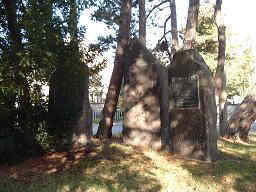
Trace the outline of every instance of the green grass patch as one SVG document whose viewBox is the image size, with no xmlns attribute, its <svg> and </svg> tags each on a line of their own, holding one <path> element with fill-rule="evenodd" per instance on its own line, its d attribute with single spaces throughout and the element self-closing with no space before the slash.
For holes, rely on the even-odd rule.
<svg viewBox="0 0 256 192">
<path fill-rule="evenodd" d="M 231 192 L 256 192 L 256 136 L 251 134 L 251 143 L 234 143 L 224 140 L 218 140 L 219 154 L 219 160 L 211 164 L 190 160 L 178 159 L 165 152 L 158 152 L 151 150 L 141 150 L 120 143 L 115 141 L 99 143 L 99 141 L 95 140 L 96 147 L 89 150 L 83 148 L 78 152 L 74 153 L 74 158 L 70 161 L 64 153 L 52 154 L 40 159 L 27 161 L 21 165 L 5 168 L 3 173 L 0 172 L 1 179 L 0 184 L 0 192 L 33 192 L 95 192 L 128 192 L 147 191 L 158 192 L 176 191 L 183 192 L 197 191 L 200 192 L 216 191 Z"/>
</svg>

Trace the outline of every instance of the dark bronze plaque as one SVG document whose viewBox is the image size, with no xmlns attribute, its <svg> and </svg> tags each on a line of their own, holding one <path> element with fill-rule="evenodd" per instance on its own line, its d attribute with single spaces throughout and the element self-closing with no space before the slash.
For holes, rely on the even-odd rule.
<svg viewBox="0 0 256 192">
<path fill-rule="evenodd" d="M 197 74 L 192 76 L 186 77 L 176 77 L 171 79 L 171 85 L 172 99 L 173 99 L 175 103 L 175 107 L 180 108 L 186 108 L 199 107 L 199 83 Z"/>
</svg>

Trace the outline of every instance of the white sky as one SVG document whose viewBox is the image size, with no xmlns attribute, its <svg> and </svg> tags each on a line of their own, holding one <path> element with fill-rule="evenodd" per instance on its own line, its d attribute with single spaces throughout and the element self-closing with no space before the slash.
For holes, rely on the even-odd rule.
<svg viewBox="0 0 256 192">
<path fill-rule="evenodd" d="M 225 18 L 225 25 L 233 31 L 238 34 L 237 41 L 243 41 L 248 44 L 251 43 L 254 49 L 253 50 L 255 56 L 256 54 L 256 26 L 254 22 L 256 19 L 256 0 L 245 0 L 241 1 L 237 0 L 223 0 L 222 12 Z M 95 23 L 88 19 L 88 10 L 86 13 L 81 16 L 80 23 L 87 27 L 87 36 L 90 42 L 95 42 L 98 36 L 103 35 L 109 33 L 109 31 L 103 24 L 99 23 Z M 187 10 L 188 4 L 188 0 L 176 0 L 177 14 L 178 21 L 178 26 L 185 25 L 186 21 Z M 107 89 L 110 78 L 112 71 L 113 63 L 113 59 L 114 53 L 110 52 L 106 54 L 110 62 L 106 69 L 103 72 L 103 84 L 105 85 L 105 89 Z M 162 33 L 154 32 L 148 30 L 147 35 L 147 39 L 158 39 Z M 214 3 L 215 3 L 215 0 L 209 0 Z M 250 41 L 247 40 L 250 39 Z"/>
<path fill-rule="evenodd" d="M 226 21 L 226 25 L 231 28 L 238 31 L 240 35 L 245 37 L 249 35 L 254 36 L 255 36 L 254 39 L 256 39 L 256 27 L 254 23 L 256 18 L 256 10 L 255 12 L 256 5 L 256 1 L 252 0 L 246 0 L 240 1 L 236 0 L 224 0 L 223 3 L 223 9 Z"/>
</svg>

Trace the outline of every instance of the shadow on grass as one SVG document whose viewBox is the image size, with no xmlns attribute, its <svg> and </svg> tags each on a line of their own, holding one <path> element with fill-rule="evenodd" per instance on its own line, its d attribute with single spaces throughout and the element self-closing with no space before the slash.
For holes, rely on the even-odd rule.
<svg viewBox="0 0 256 192">
<path fill-rule="evenodd" d="M 181 166 L 191 172 L 194 179 L 204 182 L 209 182 L 209 185 L 216 183 L 220 185 L 223 191 L 228 191 L 232 189 L 238 192 L 256 192 L 256 145 L 249 145 L 238 143 L 233 143 L 225 140 L 221 140 L 219 148 L 219 159 L 217 162 L 210 164 L 194 163 L 192 164 L 185 162 Z"/>
<path fill-rule="evenodd" d="M 256 148 L 256 133 L 249 133 L 249 143 L 253 145 L 255 145 Z"/>
<path fill-rule="evenodd" d="M 109 191 L 113 192 L 128 191 L 160 191 L 161 187 L 160 182 L 153 178 L 154 174 L 143 167 L 146 165 L 151 165 L 151 159 L 140 154 L 138 150 L 136 154 L 128 146 L 120 145 L 114 142 L 104 142 L 104 143 L 93 148 L 90 151 L 84 150 L 78 153 L 68 154 L 59 157 L 57 162 L 52 159 L 48 158 L 47 162 L 37 162 L 39 167 L 36 168 L 31 165 L 30 170 L 23 173 L 16 173 L 19 177 L 8 179 L 0 185 L 0 192 L 15 191 L 25 191 L 23 192 L 36 191 L 40 192 L 42 191 L 61 192 L 72 191 Z M 45 163 L 47 166 L 42 165 Z M 138 158 L 138 154 L 141 158 Z"/>
</svg>

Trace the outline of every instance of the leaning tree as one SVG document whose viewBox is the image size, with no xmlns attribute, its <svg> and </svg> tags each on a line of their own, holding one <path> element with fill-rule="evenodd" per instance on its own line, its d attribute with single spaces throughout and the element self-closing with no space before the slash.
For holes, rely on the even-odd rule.
<svg viewBox="0 0 256 192">
<path fill-rule="evenodd" d="M 124 59 L 124 55 L 125 47 L 127 46 L 129 38 L 130 32 L 131 12 L 132 4 L 131 0 L 124 0 L 121 5 L 119 23 L 119 30 L 117 39 L 117 43 L 116 54 L 114 62 L 114 66 L 107 94 L 103 110 L 103 118 L 101 119 L 97 133 L 97 137 L 101 137 L 108 138 L 112 136 L 112 131 L 113 119 L 116 109 L 121 88 L 123 76 Z"/>
</svg>

